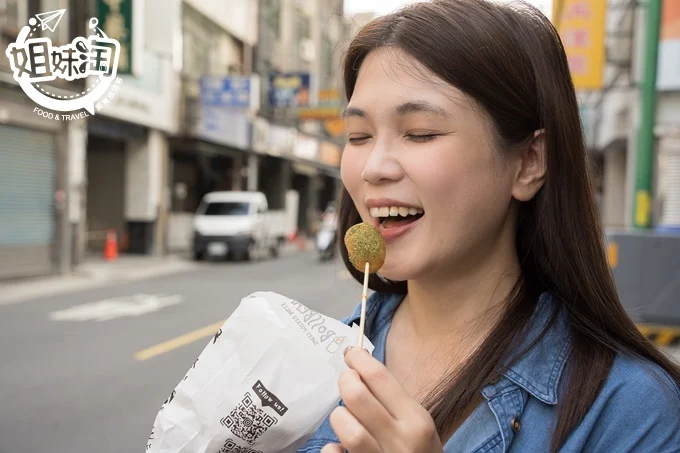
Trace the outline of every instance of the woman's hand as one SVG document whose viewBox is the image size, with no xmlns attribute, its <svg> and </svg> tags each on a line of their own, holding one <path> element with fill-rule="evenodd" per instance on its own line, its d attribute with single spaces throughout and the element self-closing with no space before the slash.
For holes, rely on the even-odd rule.
<svg viewBox="0 0 680 453">
<path fill-rule="evenodd" d="M 328 443 L 320 453 L 344 453 L 345 449 L 352 453 L 443 453 L 442 445 L 430 414 L 416 401 L 410 397 L 402 386 L 383 364 L 374 358 L 364 349 L 353 347 L 346 352 L 345 360 L 350 369 L 342 374 L 339 379 L 339 388 L 345 407 L 340 406 L 333 411 L 330 417 L 330 423 L 342 445 Z"/>
</svg>

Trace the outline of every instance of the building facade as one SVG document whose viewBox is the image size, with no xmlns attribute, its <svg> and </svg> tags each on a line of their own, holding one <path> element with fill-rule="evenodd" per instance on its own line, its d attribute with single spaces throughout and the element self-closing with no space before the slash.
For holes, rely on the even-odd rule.
<svg viewBox="0 0 680 453">
<path fill-rule="evenodd" d="M 584 122 L 588 144 L 593 154 L 601 156 L 601 207 L 603 223 L 608 228 L 627 228 L 632 227 L 637 145 L 640 117 L 640 84 L 644 66 L 644 42 L 646 22 L 645 5 L 624 0 L 608 0 L 607 7 L 605 43 L 607 57 L 604 62 L 604 78 L 602 90 L 578 93 L 585 113 Z M 680 36 L 677 31 L 680 23 L 680 4 L 671 0 L 663 0 L 662 18 L 657 73 L 656 119 L 653 173 L 652 223 L 661 228 L 676 228 L 680 226 L 680 157 L 675 157 L 680 154 L 680 68 L 677 63 L 677 53 L 680 48 Z"/>
<path fill-rule="evenodd" d="M 48 29 L 38 31 L 40 37 L 49 38 L 56 45 L 62 45 L 85 33 L 85 24 L 77 20 L 84 12 L 82 3 L 68 0 L 32 1 L 3 2 L 0 12 L 0 78 L 0 279 L 17 278 L 54 273 L 67 273 L 71 266 L 74 254 L 77 232 L 72 229 L 72 220 L 78 216 L 78 206 L 70 201 L 70 196 L 76 183 L 72 178 L 68 163 L 74 155 L 83 154 L 86 136 L 86 125 L 82 122 L 68 122 L 51 121 L 35 113 L 36 105 L 27 97 L 13 77 L 9 61 L 4 51 L 10 43 L 15 41 L 22 27 L 28 25 L 28 19 L 48 8 L 57 9 L 68 9 L 68 15 L 62 18 L 61 25 L 53 31 Z M 58 79 L 47 85 L 50 91 L 59 96 L 69 96 L 83 89 L 84 83 L 67 84 Z"/>
<path fill-rule="evenodd" d="M 267 195 L 270 209 L 285 212 L 292 232 L 313 233 L 320 213 L 339 196 L 339 170 L 344 132 L 340 113 L 345 101 L 342 86 L 341 61 L 348 37 L 341 0 L 91 0 L 19 0 L 0 4 L 0 43 L 5 49 L 34 15 L 65 8 L 65 17 L 55 31 L 41 31 L 57 45 L 69 43 L 77 36 L 88 36 L 87 19 L 95 16 L 108 36 L 121 42 L 120 89 L 102 110 L 73 121 L 49 121 L 33 112 L 35 105 L 14 81 L 6 55 L 0 55 L 0 279 L 67 272 L 88 258 L 101 256 L 110 233 L 115 231 L 120 252 L 147 255 L 187 249 L 191 240 L 193 215 L 205 193 L 217 190 L 261 190 Z M 77 83 L 57 80 L 48 84 L 52 92 L 65 96 L 92 88 L 90 78 Z"/>
<path fill-rule="evenodd" d="M 300 201 L 297 210 L 297 228 L 301 233 L 314 233 L 321 212 L 337 199 L 340 187 L 339 170 L 343 129 L 338 128 L 343 100 L 342 80 L 340 63 L 346 46 L 346 30 L 344 24 L 342 0 L 260 0 L 259 39 L 255 54 L 255 67 L 262 80 L 261 103 L 253 134 L 254 148 L 258 155 L 259 167 L 257 189 L 265 192 L 273 206 L 282 206 L 287 193 L 293 190 Z"/>
</svg>

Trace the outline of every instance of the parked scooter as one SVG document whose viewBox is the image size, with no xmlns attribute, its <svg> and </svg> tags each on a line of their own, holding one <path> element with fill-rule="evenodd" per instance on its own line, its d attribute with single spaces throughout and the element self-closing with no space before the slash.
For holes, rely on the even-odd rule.
<svg viewBox="0 0 680 453">
<path fill-rule="evenodd" d="M 337 218 L 334 209 L 329 209 L 323 214 L 319 231 L 318 231 L 316 239 L 316 244 L 320 260 L 323 261 L 334 259 L 337 246 Z"/>
</svg>

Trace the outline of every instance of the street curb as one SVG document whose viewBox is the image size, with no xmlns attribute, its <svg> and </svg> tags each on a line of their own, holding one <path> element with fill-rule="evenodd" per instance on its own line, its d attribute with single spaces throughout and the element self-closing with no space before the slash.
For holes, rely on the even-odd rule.
<svg viewBox="0 0 680 453">
<path fill-rule="evenodd" d="M 0 306 L 13 305 L 49 296 L 63 295 L 79 291 L 99 288 L 122 283 L 129 283 L 199 269 L 196 264 L 188 261 L 174 260 L 169 260 L 161 265 L 156 264 L 145 269 L 137 267 L 131 269 L 89 270 L 84 269 L 76 270 L 71 274 L 66 276 L 55 276 L 32 279 L 15 283 L 0 283 Z"/>
</svg>

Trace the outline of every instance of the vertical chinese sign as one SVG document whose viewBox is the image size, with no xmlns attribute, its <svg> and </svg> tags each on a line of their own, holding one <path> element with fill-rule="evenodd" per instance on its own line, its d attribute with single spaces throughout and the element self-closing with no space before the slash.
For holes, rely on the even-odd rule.
<svg viewBox="0 0 680 453">
<path fill-rule="evenodd" d="M 133 0 L 97 0 L 97 16 L 99 21 L 99 25 L 109 38 L 116 39 L 120 44 L 120 53 L 118 69 L 119 74 L 132 74 L 132 48 L 133 31 L 132 22 L 132 6 Z"/>
<path fill-rule="evenodd" d="M 680 90 L 680 1 L 676 0 L 664 0 L 663 4 L 660 35 L 659 50 L 659 55 L 657 87 L 660 90 Z"/>
<path fill-rule="evenodd" d="M 553 21 L 561 36 L 567 55 L 574 85 L 577 90 L 597 90 L 602 88 L 605 52 L 605 32 L 606 0 L 553 0 Z"/>
</svg>

